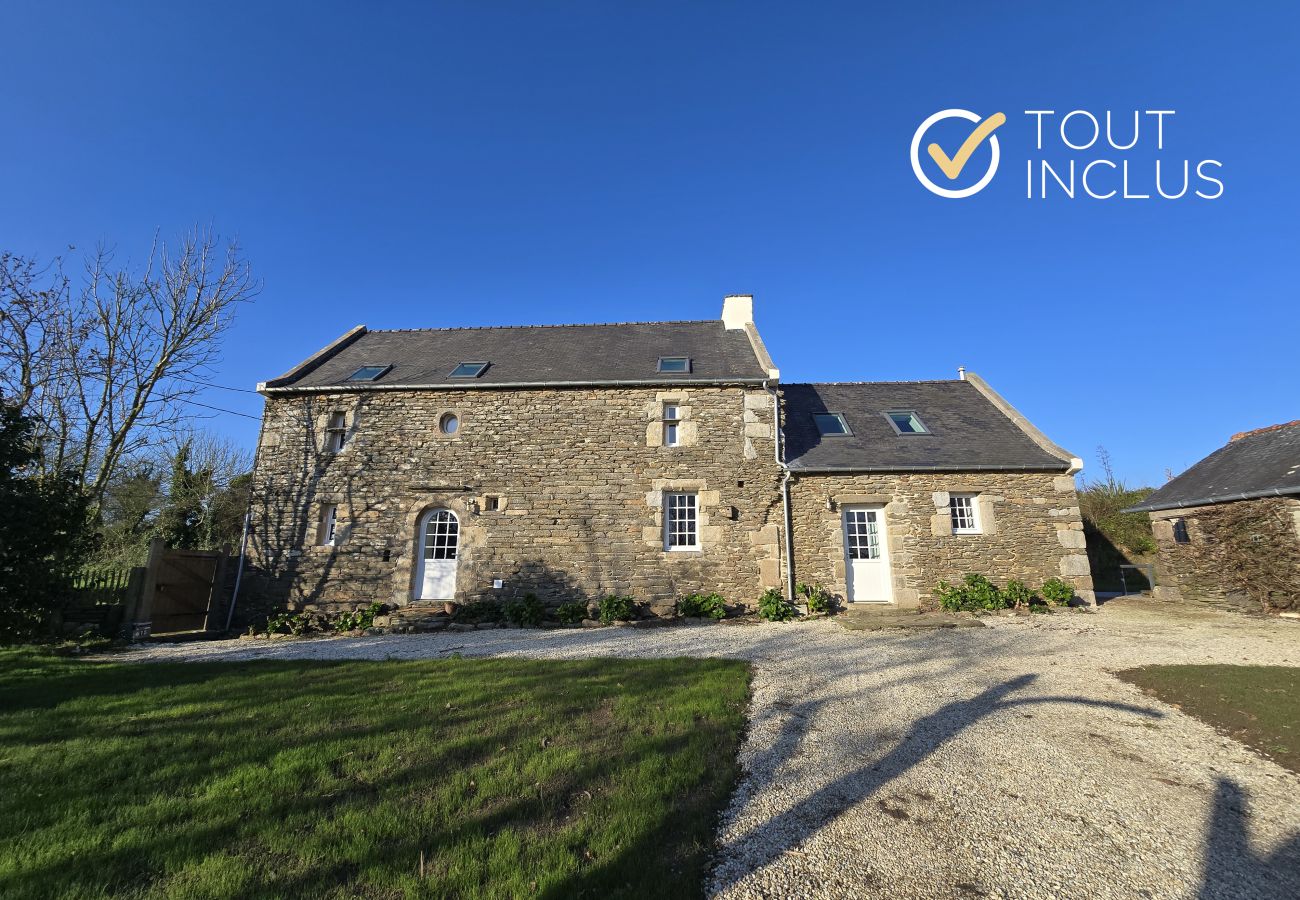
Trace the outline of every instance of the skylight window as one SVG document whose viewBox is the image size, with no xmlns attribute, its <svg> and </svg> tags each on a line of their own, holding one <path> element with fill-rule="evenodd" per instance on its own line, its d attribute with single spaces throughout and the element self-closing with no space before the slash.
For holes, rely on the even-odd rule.
<svg viewBox="0 0 1300 900">
<path fill-rule="evenodd" d="M 488 367 L 489 363 L 485 361 L 472 361 L 468 362 L 460 362 L 452 371 L 449 377 L 456 378 L 475 378 L 480 376 Z"/>
<path fill-rule="evenodd" d="M 345 380 L 352 382 L 363 381 L 376 381 L 391 369 L 392 365 L 374 365 L 372 366 L 362 366 Z"/>
<path fill-rule="evenodd" d="M 824 436 L 837 435 L 847 435 L 851 434 L 843 415 L 839 413 L 824 413 L 813 415 L 820 434 Z"/>
<path fill-rule="evenodd" d="M 897 433 L 901 435 L 916 434 L 931 434 L 929 430 L 914 410 L 891 410 L 884 413 Z"/>
<path fill-rule="evenodd" d="M 687 357 L 659 357 L 657 370 L 661 373 L 691 373 L 691 358 Z"/>
</svg>

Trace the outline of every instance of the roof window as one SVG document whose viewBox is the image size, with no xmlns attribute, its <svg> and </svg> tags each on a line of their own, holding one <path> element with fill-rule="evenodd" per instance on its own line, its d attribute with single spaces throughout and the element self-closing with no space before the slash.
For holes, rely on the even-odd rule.
<svg viewBox="0 0 1300 900">
<path fill-rule="evenodd" d="M 475 378 L 481 376 L 488 367 L 489 363 L 485 361 L 460 362 L 452 371 L 449 376 L 452 378 Z"/>
<path fill-rule="evenodd" d="M 369 381 L 376 381 L 391 369 L 393 365 L 375 365 L 363 366 L 350 375 L 346 380 L 350 382 Z"/>
<path fill-rule="evenodd" d="M 689 373 L 692 371 L 691 362 L 691 358 L 687 357 L 659 357 L 658 362 L 657 371 L 661 373 Z"/>
<path fill-rule="evenodd" d="M 850 435 L 851 433 L 843 415 L 839 413 L 822 413 L 813 415 L 819 432 L 822 436 L 841 435 Z"/>
<path fill-rule="evenodd" d="M 931 433 L 915 411 L 909 410 L 889 410 L 884 413 L 896 432 L 901 435 L 916 434 L 927 434 Z"/>
</svg>

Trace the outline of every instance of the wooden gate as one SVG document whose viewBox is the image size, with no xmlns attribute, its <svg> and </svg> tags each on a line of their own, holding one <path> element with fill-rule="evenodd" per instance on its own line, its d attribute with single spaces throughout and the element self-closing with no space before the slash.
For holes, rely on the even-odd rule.
<svg viewBox="0 0 1300 900">
<path fill-rule="evenodd" d="M 130 607 L 126 619 L 129 625 L 126 630 L 130 639 L 141 640 L 152 634 L 204 631 L 213 626 L 213 607 L 221 591 L 229 547 L 219 551 L 196 551 L 167 549 L 161 539 L 156 538 L 151 542 L 148 562 L 143 571 L 142 585 L 135 602 L 128 601 Z"/>
</svg>

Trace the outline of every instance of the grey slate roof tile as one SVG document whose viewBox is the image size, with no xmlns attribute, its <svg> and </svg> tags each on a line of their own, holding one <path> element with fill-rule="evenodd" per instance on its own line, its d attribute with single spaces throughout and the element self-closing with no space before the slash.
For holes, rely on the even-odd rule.
<svg viewBox="0 0 1300 900">
<path fill-rule="evenodd" d="M 786 451 L 791 470 L 902 471 L 1021 470 L 1067 471 L 1069 463 L 1046 452 L 968 381 L 957 380 L 921 382 L 880 382 L 782 385 L 786 404 Z M 925 435 L 899 435 L 885 416 L 885 410 L 914 410 L 932 434 Z M 837 412 L 843 415 L 852 433 L 846 436 L 821 436 L 812 415 L 822 412 Z"/>
<path fill-rule="evenodd" d="M 365 365 L 392 365 L 392 369 L 372 384 L 377 387 L 421 386 L 454 387 L 489 387 L 494 385 L 635 382 L 675 383 L 747 380 L 760 381 L 766 376 L 744 331 L 726 329 L 720 321 L 675 322 L 368 331 L 314 367 L 267 382 L 269 387 L 319 388 L 343 385 L 350 374 Z M 656 371 L 659 357 L 686 356 L 692 359 L 691 373 L 663 373 Z M 479 378 L 449 378 L 449 373 L 461 361 L 488 361 L 489 367 Z"/>
<path fill-rule="evenodd" d="M 1151 511 L 1205 505 L 1233 500 L 1276 495 L 1300 495 L 1300 421 L 1242 435 L 1200 461 L 1132 508 L 1136 511 Z"/>
</svg>

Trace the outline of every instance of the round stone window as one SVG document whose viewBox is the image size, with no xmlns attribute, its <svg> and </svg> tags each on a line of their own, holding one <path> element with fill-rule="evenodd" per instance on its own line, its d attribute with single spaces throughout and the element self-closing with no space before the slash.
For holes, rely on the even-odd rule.
<svg viewBox="0 0 1300 900">
<path fill-rule="evenodd" d="M 454 434 L 458 431 L 459 425 L 459 420 L 457 415 L 453 413 L 446 413 L 439 419 L 439 428 L 442 433 L 448 435 Z"/>
</svg>

